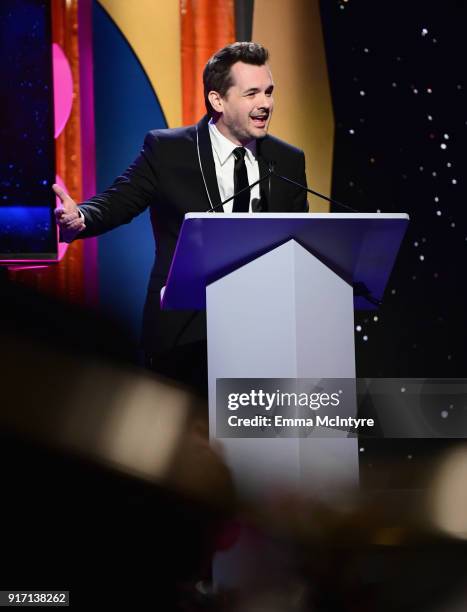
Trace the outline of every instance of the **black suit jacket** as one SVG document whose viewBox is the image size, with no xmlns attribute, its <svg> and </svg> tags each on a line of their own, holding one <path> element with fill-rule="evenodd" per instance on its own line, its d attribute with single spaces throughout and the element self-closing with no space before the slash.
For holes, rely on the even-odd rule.
<svg viewBox="0 0 467 612">
<path fill-rule="evenodd" d="M 205 312 L 196 314 L 186 311 L 160 311 L 160 290 L 165 284 L 181 226 L 186 212 L 207 212 L 210 208 L 210 199 L 213 206 L 220 204 L 220 198 L 208 125 L 209 118 L 205 116 L 197 125 L 182 128 L 154 130 L 147 134 L 140 154 L 130 167 L 105 191 L 80 205 L 86 220 L 86 228 L 78 237 L 83 238 L 99 235 L 131 220 L 149 206 L 156 245 L 156 256 L 150 279 L 144 312 L 142 342 L 147 352 L 162 353 L 180 344 L 206 339 Z M 276 172 L 306 185 L 304 155 L 302 151 L 272 136 L 268 135 L 257 141 L 257 153 L 261 177 L 267 173 L 269 162 L 274 162 Z M 275 212 L 304 212 L 308 210 L 306 191 L 272 177 L 270 190 L 267 180 L 261 184 L 260 211 Z M 223 207 L 215 209 L 218 214 L 223 212 Z M 204 172 L 205 185 L 200 165 Z"/>
</svg>

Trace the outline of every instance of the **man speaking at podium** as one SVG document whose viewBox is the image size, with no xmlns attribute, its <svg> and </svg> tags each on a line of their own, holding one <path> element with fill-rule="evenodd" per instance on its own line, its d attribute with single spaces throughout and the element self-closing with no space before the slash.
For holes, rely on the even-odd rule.
<svg viewBox="0 0 467 612">
<path fill-rule="evenodd" d="M 186 212 L 306 212 L 308 208 L 305 190 L 271 176 L 249 190 L 247 186 L 273 171 L 306 186 L 304 153 L 300 150 L 267 134 L 273 108 L 273 81 L 268 62 L 268 50 L 253 42 L 236 42 L 216 52 L 207 63 L 203 73 L 204 92 L 207 115 L 196 125 L 181 128 L 154 130 L 147 133 L 141 153 L 125 172 L 105 191 L 78 205 L 56 184 L 53 188 L 64 206 L 55 212 L 63 241 L 96 236 L 130 221 L 149 206 L 156 245 L 156 258 L 151 274 L 144 311 L 142 341 L 148 366 L 161 373 L 207 391 L 206 321 L 204 312 L 174 311 L 160 311 L 160 291 L 165 284 L 181 226 Z M 222 207 L 222 202 L 241 190 L 245 190 Z"/>
</svg>

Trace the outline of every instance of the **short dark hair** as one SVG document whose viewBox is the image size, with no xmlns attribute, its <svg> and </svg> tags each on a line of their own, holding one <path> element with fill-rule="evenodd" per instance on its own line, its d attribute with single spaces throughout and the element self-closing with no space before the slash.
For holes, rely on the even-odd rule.
<svg viewBox="0 0 467 612">
<path fill-rule="evenodd" d="M 217 51 L 208 61 L 204 69 L 203 74 L 204 95 L 206 108 L 208 115 L 212 116 L 214 112 L 208 98 L 209 91 L 217 91 L 223 98 L 232 84 L 232 80 L 230 72 L 231 66 L 238 62 L 260 66 L 265 65 L 269 58 L 269 54 L 268 50 L 258 43 L 250 42 L 235 42 Z"/>
</svg>

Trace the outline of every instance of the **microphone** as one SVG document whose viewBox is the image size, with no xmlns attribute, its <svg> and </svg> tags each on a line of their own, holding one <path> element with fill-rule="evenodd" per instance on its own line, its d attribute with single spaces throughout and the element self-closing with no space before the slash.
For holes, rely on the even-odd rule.
<svg viewBox="0 0 467 612">
<path fill-rule="evenodd" d="M 267 174 L 261 177 L 256 181 L 241 189 L 225 200 L 209 209 L 205 212 L 212 212 L 217 209 L 222 207 L 223 205 L 227 203 L 233 199 L 238 195 L 250 189 L 260 183 L 271 177 L 271 170 L 269 169 Z M 253 212 L 260 212 L 260 208 L 259 203 L 256 198 L 252 203 Z"/>
<path fill-rule="evenodd" d="M 205 211 L 208 212 L 213 212 L 221 207 L 233 199 L 238 195 L 264 181 L 268 179 L 268 190 L 269 202 L 271 199 L 271 180 L 273 176 L 279 179 L 302 189 L 312 194 L 353 213 L 357 213 L 360 212 L 345 204 L 307 187 L 291 179 L 278 174 L 275 171 L 275 161 L 266 159 L 268 167 L 268 172 L 256 181 L 238 191 L 222 202 Z M 258 201 L 254 200 L 252 204 L 253 212 L 261 212 L 261 207 Z"/>
<path fill-rule="evenodd" d="M 270 180 L 272 176 L 273 176 L 281 180 L 294 185 L 310 193 L 342 208 L 355 213 L 360 212 L 353 208 L 339 201 L 324 195 L 297 182 L 293 180 L 278 174 L 275 171 L 275 162 L 269 160 L 268 165 L 270 176 Z M 269 198 L 271 195 L 271 179 L 269 185 Z"/>
</svg>

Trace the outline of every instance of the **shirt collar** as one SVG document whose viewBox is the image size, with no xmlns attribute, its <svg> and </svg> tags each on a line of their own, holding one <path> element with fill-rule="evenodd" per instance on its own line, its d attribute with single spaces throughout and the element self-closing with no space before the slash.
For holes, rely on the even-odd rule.
<svg viewBox="0 0 467 612">
<path fill-rule="evenodd" d="M 239 146 L 228 139 L 220 132 L 211 118 L 208 123 L 210 136 L 212 147 L 222 167 L 232 154 L 233 150 Z M 256 140 L 254 139 L 245 145 L 246 155 L 251 163 L 256 162 Z"/>
</svg>

